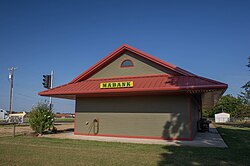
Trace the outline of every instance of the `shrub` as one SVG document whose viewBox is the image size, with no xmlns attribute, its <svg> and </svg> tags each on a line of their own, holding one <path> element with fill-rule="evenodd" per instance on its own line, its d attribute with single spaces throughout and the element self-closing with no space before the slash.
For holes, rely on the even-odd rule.
<svg viewBox="0 0 250 166">
<path fill-rule="evenodd" d="M 41 103 L 43 102 L 39 102 L 35 107 L 33 107 L 31 112 L 30 113 L 29 118 L 29 122 L 30 126 L 35 132 L 39 134 L 43 134 L 44 132 L 45 131 L 54 127 L 54 119 L 55 115 L 53 113 L 50 109 L 49 104 L 47 102 Z"/>
</svg>

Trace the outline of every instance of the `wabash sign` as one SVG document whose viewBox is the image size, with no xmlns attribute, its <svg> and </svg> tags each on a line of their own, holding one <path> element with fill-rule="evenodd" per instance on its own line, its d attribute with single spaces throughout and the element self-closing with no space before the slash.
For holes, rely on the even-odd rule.
<svg viewBox="0 0 250 166">
<path fill-rule="evenodd" d="M 126 88 L 133 87 L 133 81 L 126 81 L 124 82 L 112 82 L 100 83 L 100 88 L 102 89 L 117 88 Z"/>
</svg>

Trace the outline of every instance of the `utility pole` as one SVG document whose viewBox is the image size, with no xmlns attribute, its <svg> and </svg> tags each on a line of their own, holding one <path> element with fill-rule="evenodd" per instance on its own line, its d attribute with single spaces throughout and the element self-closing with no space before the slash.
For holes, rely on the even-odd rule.
<svg viewBox="0 0 250 166">
<path fill-rule="evenodd" d="M 51 74 L 51 78 L 50 82 L 51 80 L 50 85 L 50 89 L 54 88 L 53 87 L 53 80 L 54 76 L 54 72 L 52 69 Z M 49 102 L 51 112 L 52 110 L 52 97 L 50 97 Z"/>
<path fill-rule="evenodd" d="M 10 67 L 12 68 L 7 70 L 9 70 L 9 74 L 10 86 L 10 101 L 9 114 L 12 114 L 12 110 L 13 98 L 13 87 L 14 75 L 14 71 L 18 68 L 12 67 Z"/>
</svg>

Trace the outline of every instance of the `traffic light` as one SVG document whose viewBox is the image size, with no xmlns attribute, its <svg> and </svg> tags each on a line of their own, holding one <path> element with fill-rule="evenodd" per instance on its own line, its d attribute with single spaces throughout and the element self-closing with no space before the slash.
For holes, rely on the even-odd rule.
<svg viewBox="0 0 250 166">
<path fill-rule="evenodd" d="M 45 88 L 50 89 L 51 87 L 51 75 L 43 75 L 43 83 L 42 83 L 44 87 Z"/>
</svg>

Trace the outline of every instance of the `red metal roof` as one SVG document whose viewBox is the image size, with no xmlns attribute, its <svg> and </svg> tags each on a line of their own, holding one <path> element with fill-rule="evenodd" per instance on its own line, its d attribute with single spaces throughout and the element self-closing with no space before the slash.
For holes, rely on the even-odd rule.
<svg viewBox="0 0 250 166">
<path fill-rule="evenodd" d="M 97 63 L 84 72 L 67 84 L 48 90 L 39 93 L 39 95 L 44 96 L 50 96 L 64 98 L 73 98 L 76 96 L 103 95 L 109 94 L 122 95 L 138 93 L 142 94 L 147 93 L 159 93 L 161 92 L 168 93 L 175 92 L 173 93 L 194 92 L 204 92 L 212 90 L 220 90 L 225 91 L 227 88 L 227 84 L 222 83 L 195 75 L 187 71 L 173 65 L 165 62 L 157 58 L 125 44 L 124 44 L 113 52 Z M 174 76 L 171 76 L 167 74 L 161 75 L 142 76 L 132 77 L 109 78 L 105 79 L 89 79 L 92 75 L 96 73 L 113 61 L 118 57 L 126 51 L 131 52 L 148 60 L 172 71 L 178 75 Z M 107 82 L 121 82 L 124 81 L 133 81 L 134 86 L 130 88 L 103 89 L 100 89 L 100 83 Z"/>
<path fill-rule="evenodd" d="M 180 76 L 158 75 L 150 75 L 152 76 L 128 77 L 113 78 L 103 79 L 90 79 L 82 81 L 75 83 L 71 83 L 67 84 L 45 91 L 39 93 L 39 95 L 45 96 L 49 96 L 51 95 L 55 96 L 60 95 L 76 95 L 83 96 L 107 94 L 120 94 L 120 95 L 132 93 L 136 93 L 159 92 L 188 92 L 200 90 L 199 91 L 217 90 L 226 89 L 227 85 L 223 83 L 197 76 Z M 122 82 L 124 81 L 133 81 L 134 86 L 130 88 L 124 88 L 104 89 L 100 89 L 100 83 L 107 82 Z"/>
</svg>

